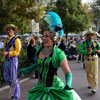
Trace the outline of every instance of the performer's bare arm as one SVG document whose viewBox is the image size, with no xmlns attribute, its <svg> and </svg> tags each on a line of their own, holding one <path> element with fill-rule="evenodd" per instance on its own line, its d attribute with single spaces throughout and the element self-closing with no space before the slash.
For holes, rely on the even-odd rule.
<svg viewBox="0 0 100 100">
<path fill-rule="evenodd" d="M 62 69 L 65 74 L 71 72 L 71 71 L 68 64 L 66 57 L 60 64 L 60 65 Z"/>
</svg>

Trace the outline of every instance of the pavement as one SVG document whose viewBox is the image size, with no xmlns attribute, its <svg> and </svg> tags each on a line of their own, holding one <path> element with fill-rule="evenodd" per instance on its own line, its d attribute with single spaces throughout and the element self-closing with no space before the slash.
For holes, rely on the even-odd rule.
<svg viewBox="0 0 100 100">
<path fill-rule="evenodd" d="M 91 93 L 91 89 L 86 88 L 88 87 L 88 85 L 86 77 L 85 69 L 83 69 L 82 64 L 83 63 L 77 63 L 77 61 L 68 61 L 70 67 L 72 72 L 73 76 L 72 86 L 74 89 L 82 99 L 83 100 L 100 100 L 100 85 L 99 86 L 97 91 L 96 94 Z M 27 100 L 27 91 L 36 85 L 36 84 L 38 80 L 39 79 L 35 79 L 33 78 L 35 77 L 31 76 L 29 77 L 28 77 L 20 81 L 21 87 L 21 99 L 19 100 Z M 9 98 L 9 86 L 4 86 L 6 87 L 0 88 L 0 100 L 12 100 L 10 99 Z M 59 77 L 63 79 L 64 83 L 65 81 L 64 77 L 65 78 L 63 71 L 60 69 L 59 68 L 58 75 Z M 99 74 L 99 83 L 97 84 L 100 84 L 100 76 L 100 72 Z M 100 62 L 99 65 L 100 66 Z M 99 68 L 100 71 L 100 67 Z"/>
</svg>

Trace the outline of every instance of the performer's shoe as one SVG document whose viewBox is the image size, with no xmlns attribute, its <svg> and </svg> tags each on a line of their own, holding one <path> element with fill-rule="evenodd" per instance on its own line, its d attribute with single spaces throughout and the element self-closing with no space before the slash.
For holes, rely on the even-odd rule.
<svg viewBox="0 0 100 100">
<path fill-rule="evenodd" d="M 18 100 L 20 99 L 15 99 L 15 98 L 12 100 Z"/>
<path fill-rule="evenodd" d="M 79 64 L 81 61 L 78 61 Z"/>
<path fill-rule="evenodd" d="M 18 99 L 13 96 L 11 96 L 11 99 L 14 100 L 20 100 Z"/>
<path fill-rule="evenodd" d="M 96 90 L 92 90 L 91 92 L 95 94 L 96 92 Z"/>
<path fill-rule="evenodd" d="M 10 99 L 13 99 L 15 97 L 13 96 L 9 96 Z"/>
<path fill-rule="evenodd" d="M 36 79 L 39 77 L 37 76 L 33 77 Z"/>
<path fill-rule="evenodd" d="M 12 100 L 14 97 L 15 96 L 11 96 Z"/>
<path fill-rule="evenodd" d="M 89 87 L 88 85 L 88 89 L 91 89 L 90 85 Z"/>
</svg>

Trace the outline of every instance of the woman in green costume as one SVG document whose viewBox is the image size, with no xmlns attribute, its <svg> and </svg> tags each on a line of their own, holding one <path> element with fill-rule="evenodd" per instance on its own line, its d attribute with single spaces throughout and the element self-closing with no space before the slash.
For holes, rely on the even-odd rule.
<svg viewBox="0 0 100 100">
<path fill-rule="evenodd" d="M 42 35 L 43 33 L 42 42 L 43 40 L 43 45 L 38 51 L 36 55 L 37 59 L 36 60 L 39 72 L 39 79 L 38 83 L 35 87 L 28 91 L 28 99 L 26 100 L 81 100 L 81 99 L 78 95 L 72 88 L 71 86 L 72 82 L 72 75 L 71 71 L 67 62 L 66 56 L 63 51 L 62 51 L 58 48 L 55 46 L 54 41 L 54 34 L 48 29 L 44 30 L 43 29 Z M 59 67 L 61 67 L 65 74 L 66 85 L 65 86 L 62 80 L 58 78 L 57 73 L 57 69 L 58 71 Z"/>
</svg>

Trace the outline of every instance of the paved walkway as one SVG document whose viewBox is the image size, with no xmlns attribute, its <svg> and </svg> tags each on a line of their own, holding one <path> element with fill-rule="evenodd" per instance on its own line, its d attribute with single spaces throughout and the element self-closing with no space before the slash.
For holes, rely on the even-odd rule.
<svg viewBox="0 0 100 100">
<path fill-rule="evenodd" d="M 98 90 L 96 94 L 92 94 L 91 92 L 92 91 L 87 88 L 88 86 L 86 76 L 85 71 L 82 67 L 82 63 L 78 63 L 75 61 L 69 61 L 69 65 L 72 71 L 73 75 L 73 80 L 72 85 L 75 90 L 80 96 L 82 99 L 83 100 L 100 100 L 100 86 L 99 84 L 99 88 L 98 86 Z M 21 99 L 19 100 L 26 100 L 27 98 L 27 91 L 32 88 L 36 84 L 38 80 L 33 78 L 34 77 L 30 78 L 30 77 L 25 80 L 23 81 L 25 82 L 21 82 Z M 9 97 L 8 93 L 9 95 L 9 89 L 8 87 L 2 90 L 0 88 L 0 100 L 12 100 L 7 97 Z M 64 80 L 65 83 L 64 76 L 64 75 L 61 69 L 60 69 L 58 73 L 58 76 Z M 99 79 L 100 79 L 100 75 L 100 72 L 99 73 Z M 100 70 L 100 66 L 99 69 Z M 99 83 L 100 84 L 100 81 L 99 82 Z"/>
</svg>

